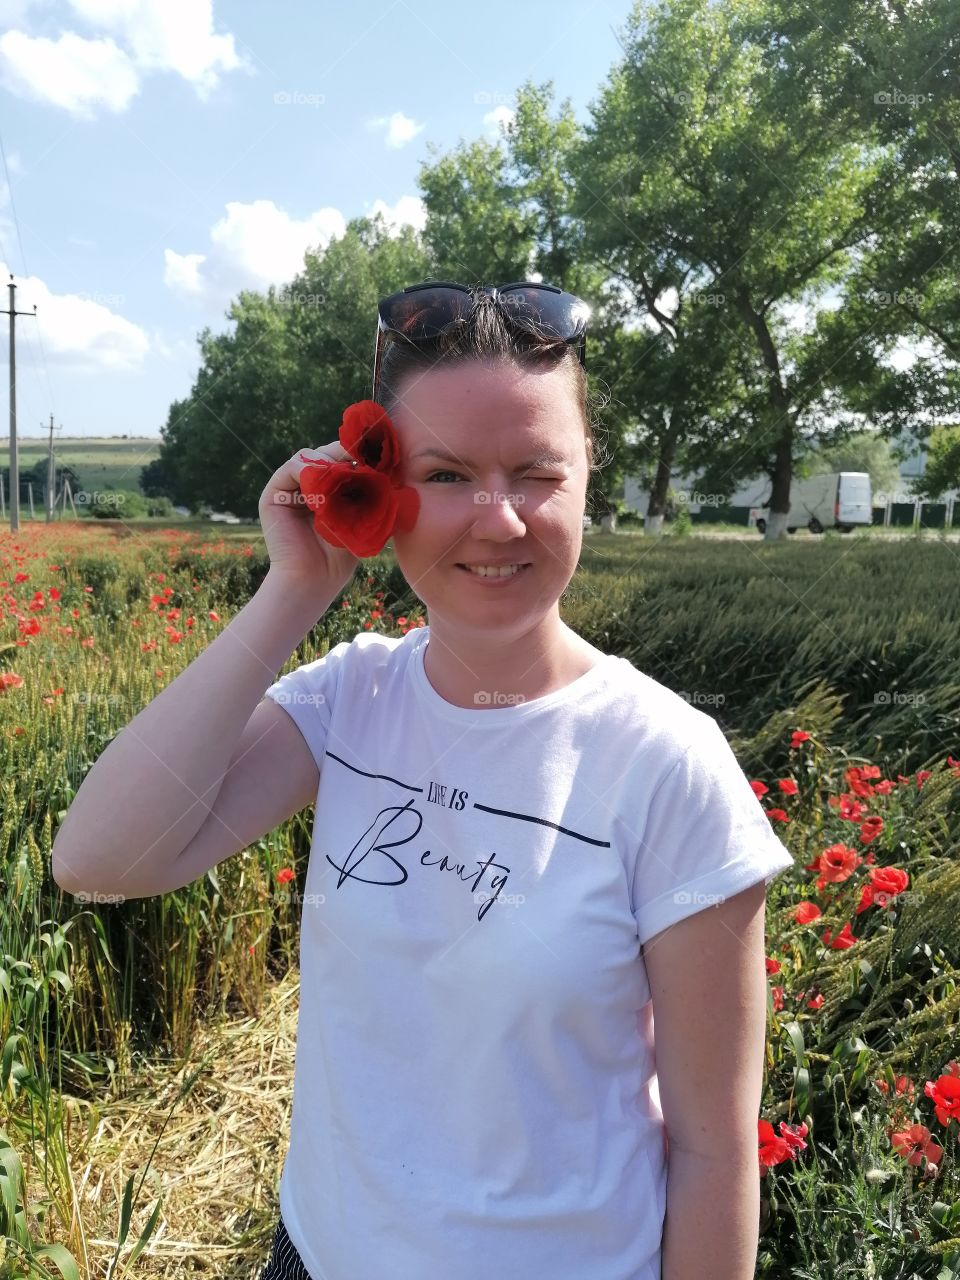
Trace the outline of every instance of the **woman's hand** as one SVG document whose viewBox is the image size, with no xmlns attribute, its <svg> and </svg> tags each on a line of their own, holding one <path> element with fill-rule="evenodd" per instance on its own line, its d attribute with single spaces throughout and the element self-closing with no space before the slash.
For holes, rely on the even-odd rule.
<svg viewBox="0 0 960 1280">
<path fill-rule="evenodd" d="M 320 596 L 334 594 L 350 580 L 360 559 L 348 550 L 334 547 L 322 539 L 314 530 L 314 511 L 307 506 L 299 489 L 299 474 L 310 464 L 299 459 L 301 451 L 312 459 L 326 459 L 333 462 L 353 461 L 340 442 L 336 441 L 317 449 L 302 449 L 275 471 L 261 494 L 258 511 L 273 574 L 288 578 L 304 590 L 316 590 Z"/>
</svg>

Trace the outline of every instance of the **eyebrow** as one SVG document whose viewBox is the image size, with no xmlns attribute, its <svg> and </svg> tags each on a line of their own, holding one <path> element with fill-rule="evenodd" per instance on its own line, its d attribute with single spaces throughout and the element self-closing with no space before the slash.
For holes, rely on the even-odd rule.
<svg viewBox="0 0 960 1280">
<path fill-rule="evenodd" d="M 547 448 L 539 454 L 535 459 L 520 463 L 517 469 L 534 469 L 539 467 L 562 466 L 567 465 L 567 460 L 565 456 Z M 433 457 L 475 470 L 477 469 L 475 464 L 453 453 L 439 448 L 427 447 L 411 455 L 411 461 L 428 456 Z"/>
</svg>

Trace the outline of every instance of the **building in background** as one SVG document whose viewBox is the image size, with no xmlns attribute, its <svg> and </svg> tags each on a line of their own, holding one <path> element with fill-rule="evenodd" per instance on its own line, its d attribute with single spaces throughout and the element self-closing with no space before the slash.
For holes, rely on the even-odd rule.
<svg viewBox="0 0 960 1280">
<path fill-rule="evenodd" d="M 903 486 L 892 493 L 874 492 L 873 523 L 880 525 L 960 528 L 960 490 L 950 490 L 937 501 L 916 498 L 912 492 L 914 479 L 924 475 L 928 453 L 921 444 L 902 434 L 892 444 L 903 447 L 907 455 L 898 467 Z M 765 503 L 769 502 L 772 481 L 764 474 L 740 482 L 725 502 L 717 495 L 700 491 L 696 475 L 675 471 L 671 475 L 670 485 L 675 494 L 674 511 L 682 502 L 695 523 L 729 523 L 753 526 Z M 624 479 L 624 505 L 639 516 L 646 516 L 650 492 L 632 475 Z"/>
</svg>

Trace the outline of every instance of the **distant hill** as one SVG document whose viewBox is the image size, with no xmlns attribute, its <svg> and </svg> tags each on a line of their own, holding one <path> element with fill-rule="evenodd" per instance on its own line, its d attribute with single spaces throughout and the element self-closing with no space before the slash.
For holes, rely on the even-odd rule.
<svg viewBox="0 0 960 1280">
<path fill-rule="evenodd" d="M 116 437 L 54 437 L 55 461 L 71 466 L 79 476 L 81 488 L 92 491 L 108 488 L 139 490 L 140 469 L 159 456 L 161 441 L 159 437 Z M 32 468 L 36 461 L 47 459 L 48 437 L 28 437 L 18 435 L 18 462 L 21 470 Z M 0 438 L 0 464 L 9 466 L 9 435 Z"/>
</svg>

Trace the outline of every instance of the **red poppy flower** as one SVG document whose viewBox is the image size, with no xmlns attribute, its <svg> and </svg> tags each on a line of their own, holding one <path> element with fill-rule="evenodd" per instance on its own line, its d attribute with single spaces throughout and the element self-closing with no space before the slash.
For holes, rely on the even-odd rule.
<svg viewBox="0 0 960 1280">
<path fill-rule="evenodd" d="M 862 823 L 860 829 L 860 834 L 861 842 L 865 844 L 869 843 L 879 835 L 883 829 L 883 820 L 878 816 L 866 817 Z"/>
<path fill-rule="evenodd" d="M 346 549 L 359 557 L 373 556 L 381 550 L 394 531 L 410 532 L 419 513 L 420 499 L 416 490 L 400 482 L 401 464 L 400 447 L 395 428 L 383 407 L 370 399 L 346 407 L 339 431 L 339 441 L 355 462 L 338 462 L 301 458 L 306 464 L 300 476 L 300 489 L 309 508 L 314 511 L 314 528 L 318 535 L 333 546 Z"/>
<path fill-rule="evenodd" d="M 846 923 L 838 933 L 832 936 L 829 930 L 825 930 L 821 936 L 824 943 L 832 949 L 847 949 L 854 946 L 858 940 L 852 933 L 850 924 Z"/>
<path fill-rule="evenodd" d="M 789 1144 L 783 1137 L 776 1135 L 771 1122 L 760 1119 L 758 1123 L 758 1152 L 761 1174 L 769 1168 L 791 1158 L 791 1149 Z"/>
<path fill-rule="evenodd" d="M 807 924 L 820 917 L 822 913 L 819 907 L 815 904 L 808 901 L 804 901 L 799 904 L 793 914 L 793 919 L 800 924 Z"/>
<path fill-rule="evenodd" d="M 794 1154 L 799 1151 L 807 1149 L 807 1143 L 803 1141 L 809 1131 L 806 1123 L 790 1124 L 782 1120 L 779 1126 L 781 1134 L 790 1147 Z"/>
<path fill-rule="evenodd" d="M 947 1125 L 951 1119 L 960 1119 L 960 1078 L 950 1074 L 942 1074 L 935 1082 L 927 1081 L 924 1086 L 924 1094 L 933 1100 L 937 1118 L 940 1124 Z"/>
<path fill-rule="evenodd" d="M 891 1140 L 894 1150 L 905 1159 L 910 1166 L 918 1166 L 925 1158 L 929 1165 L 936 1165 L 943 1154 L 943 1148 L 933 1140 L 929 1128 L 916 1122 L 903 1132 L 894 1133 Z"/>
<path fill-rule="evenodd" d="M 824 850 L 820 856 L 818 869 L 820 874 L 817 884 L 818 890 L 822 891 L 827 883 L 839 883 L 848 879 L 862 860 L 854 849 L 837 842 Z"/>
</svg>

